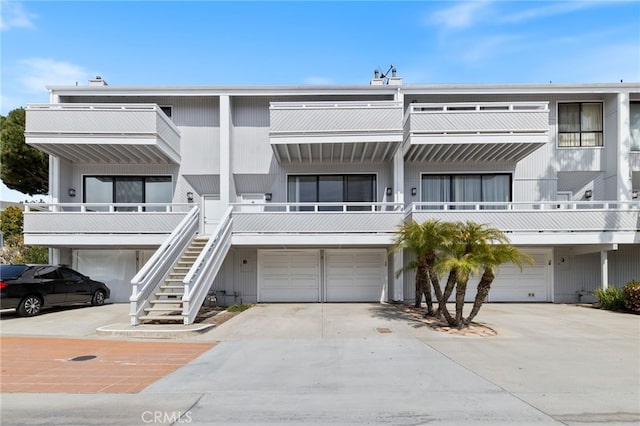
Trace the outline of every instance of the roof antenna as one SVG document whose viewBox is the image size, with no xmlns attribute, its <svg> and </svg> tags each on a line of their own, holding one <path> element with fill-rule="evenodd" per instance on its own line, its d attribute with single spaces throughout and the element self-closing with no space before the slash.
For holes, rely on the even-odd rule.
<svg viewBox="0 0 640 426">
<path fill-rule="evenodd" d="M 379 66 L 375 71 L 376 78 L 378 78 L 378 73 L 380 73 L 380 78 L 384 80 L 384 84 L 388 84 L 389 79 L 389 75 L 390 71 L 392 73 L 392 77 L 396 77 L 396 70 L 392 64 L 391 64 L 387 72 L 383 73 L 381 71 Z"/>
</svg>

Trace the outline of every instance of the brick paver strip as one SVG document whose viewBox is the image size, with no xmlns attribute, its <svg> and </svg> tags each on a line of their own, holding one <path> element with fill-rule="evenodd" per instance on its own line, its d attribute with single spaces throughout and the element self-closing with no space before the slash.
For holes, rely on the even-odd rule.
<svg viewBox="0 0 640 426">
<path fill-rule="evenodd" d="M 153 342 L 23 337 L 0 337 L 0 392 L 42 393 L 136 393 L 215 346 L 215 343 Z M 91 359 L 72 361 L 73 358 L 95 356 Z"/>
</svg>

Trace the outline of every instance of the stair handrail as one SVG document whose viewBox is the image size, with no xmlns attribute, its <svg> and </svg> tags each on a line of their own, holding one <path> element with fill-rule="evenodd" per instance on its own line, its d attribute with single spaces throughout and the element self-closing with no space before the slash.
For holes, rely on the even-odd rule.
<svg viewBox="0 0 640 426">
<path fill-rule="evenodd" d="M 161 283 L 163 278 L 167 275 L 177 258 L 183 251 L 197 231 L 199 224 L 199 206 L 194 206 L 165 240 L 135 276 L 131 279 L 132 293 L 130 297 L 130 313 L 131 325 L 138 325 L 140 316 L 149 303 L 149 298 L 155 290 Z"/>
<path fill-rule="evenodd" d="M 232 213 L 234 207 L 229 207 L 226 211 L 216 229 L 211 235 L 203 249 L 183 280 L 184 288 L 184 293 L 182 298 L 183 304 L 183 321 L 185 325 L 193 323 L 204 300 L 214 280 L 222 265 L 231 245 Z"/>
</svg>

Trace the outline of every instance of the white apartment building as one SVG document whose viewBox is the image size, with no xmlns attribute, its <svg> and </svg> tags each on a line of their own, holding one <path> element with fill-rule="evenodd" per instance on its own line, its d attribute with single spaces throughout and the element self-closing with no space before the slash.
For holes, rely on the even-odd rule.
<svg viewBox="0 0 640 426">
<path fill-rule="evenodd" d="M 395 76 L 356 86 L 185 86 L 147 87 L 111 86 L 98 77 L 86 86 L 50 87 L 50 104 L 27 106 L 26 143 L 50 155 L 50 203 L 27 207 L 24 224 L 25 243 L 51 247 L 51 262 L 67 264 L 111 286 L 113 302 L 130 302 L 132 324 L 159 317 L 190 323 L 206 296 L 215 294 L 220 303 L 283 302 L 405 301 L 414 298 L 414 275 L 395 273 L 410 260 L 411 253 L 388 253 L 398 227 L 404 221 L 438 219 L 445 221 L 471 220 L 504 230 L 512 243 L 533 256 L 536 265 L 520 270 L 507 264 L 501 268 L 488 301 L 574 302 L 590 300 L 592 290 L 640 278 L 640 84 L 405 85 Z"/>
</svg>

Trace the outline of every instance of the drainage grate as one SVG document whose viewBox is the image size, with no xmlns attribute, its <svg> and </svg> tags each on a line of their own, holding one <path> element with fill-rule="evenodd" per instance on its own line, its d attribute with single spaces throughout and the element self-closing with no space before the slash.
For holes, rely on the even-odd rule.
<svg viewBox="0 0 640 426">
<path fill-rule="evenodd" d="M 82 356 L 78 356 L 70 359 L 70 361 L 85 361 L 97 358 L 97 356 L 93 355 L 86 355 Z"/>
<path fill-rule="evenodd" d="M 380 333 L 392 333 L 391 329 L 387 328 L 376 328 L 376 330 Z"/>
</svg>

